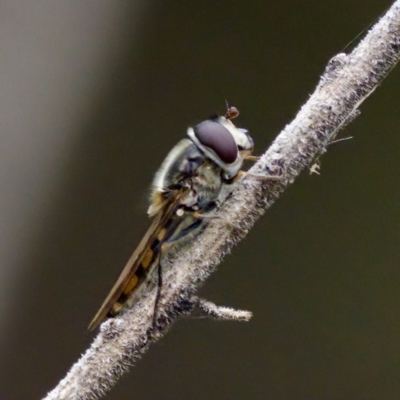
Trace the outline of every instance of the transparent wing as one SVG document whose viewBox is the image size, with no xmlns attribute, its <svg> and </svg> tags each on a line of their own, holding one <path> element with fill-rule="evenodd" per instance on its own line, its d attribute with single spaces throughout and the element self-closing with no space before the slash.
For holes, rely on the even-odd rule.
<svg viewBox="0 0 400 400">
<path fill-rule="evenodd" d="M 88 326 L 88 330 L 93 330 L 99 325 L 111 310 L 120 297 L 124 292 L 128 285 L 131 281 L 149 249 L 157 238 L 157 235 L 166 223 L 176 211 L 187 191 L 182 189 L 178 191 L 168 199 L 165 200 L 165 202 L 156 215 L 151 225 L 128 261 L 121 274 L 100 308 Z M 138 289 L 136 286 L 134 290 Z"/>
</svg>

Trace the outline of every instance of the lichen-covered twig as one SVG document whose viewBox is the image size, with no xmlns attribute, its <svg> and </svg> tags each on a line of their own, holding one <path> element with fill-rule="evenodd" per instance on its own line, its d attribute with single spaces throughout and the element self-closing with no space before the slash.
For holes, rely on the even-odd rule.
<svg viewBox="0 0 400 400">
<path fill-rule="evenodd" d="M 83 400 L 101 397 L 112 387 L 117 380 L 146 350 L 150 343 L 160 338 L 168 329 L 177 317 L 191 313 L 231 319 L 248 319 L 251 313 L 222 308 L 193 296 L 199 284 L 205 280 L 232 246 L 244 237 L 255 222 L 304 168 L 309 168 L 315 159 L 325 151 L 328 144 L 336 137 L 337 133 L 359 113 L 358 108 L 388 74 L 398 61 L 400 49 L 400 0 L 397 0 L 382 19 L 370 30 L 366 37 L 350 55 L 338 54 L 330 60 L 314 93 L 300 111 L 292 123 L 286 126 L 268 150 L 244 178 L 237 183 L 219 212 L 219 218 L 211 218 L 206 229 L 182 254 L 178 254 L 174 262 L 163 271 L 163 289 L 154 324 L 153 315 L 156 289 L 154 285 L 143 289 L 139 301 L 125 313 L 102 324 L 98 335 L 91 346 L 53 391 L 45 399 Z M 259 175 L 280 176 L 282 179 L 261 179 Z"/>
</svg>

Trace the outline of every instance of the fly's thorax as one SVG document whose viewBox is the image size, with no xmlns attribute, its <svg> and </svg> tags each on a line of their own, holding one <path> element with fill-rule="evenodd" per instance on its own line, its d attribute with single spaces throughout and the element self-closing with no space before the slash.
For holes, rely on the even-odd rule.
<svg viewBox="0 0 400 400">
<path fill-rule="evenodd" d="M 172 186 L 181 180 L 182 170 L 182 163 L 185 163 L 192 152 L 198 150 L 189 139 L 183 139 L 175 145 L 164 160 L 156 174 L 153 180 L 152 187 L 152 198 L 155 193 Z"/>
<path fill-rule="evenodd" d="M 208 207 L 210 203 L 212 203 L 216 201 L 219 195 L 220 190 L 223 183 L 222 170 L 218 165 L 209 158 L 205 158 L 204 163 L 200 165 L 197 169 L 195 174 L 192 180 L 192 190 L 195 195 L 197 199 L 197 205 L 199 209 L 203 209 Z"/>
<path fill-rule="evenodd" d="M 180 190 L 186 189 L 187 193 L 182 199 L 181 204 L 187 207 L 197 206 L 197 208 L 207 206 L 208 202 L 213 201 L 217 198 L 222 181 L 221 167 L 219 166 L 211 159 L 192 141 L 188 139 L 183 139 L 171 150 L 162 164 L 154 179 L 151 197 L 151 204 L 148 212 L 150 216 L 154 215 L 161 209 L 167 200 L 171 200 Z"/>
<path fill-rule="evenodd" d="M 153 181 L 150 199 L 150 205 L 148 213 L 151 217 L 158 213 L 166 202 L 174 197 L 175 193 L 181 189 L 190 187 L 189 182 L 192 173 L 204 160 L 204 156 L 194 143 L 188 139 L 183 139 L 174 146 L 165 159 L 156 174 Z M 197 201 L 194 199 L 193 204 Z"/>
<path fill-rule="evenodd" d="M 150 216 L 154 216 L 171 200 L 182 190 L 186 190 L 186 195 L 181 199 L 181 203 L 187 207 L 195 206 L 199 208 L 207 207 L 209 202 L 217 200 L 222 183 L 226 183 L 236 177 L 246 157 L 252 153 L 254 144 L 247 130 L 236 127 L 230 119 L 239 114 L 235 108 L 228 108 L 226 116 L 214 117 L 204 121 L 197 125 L 188 129 L 188 135 L 190 139 L 183 139 L 171 150 L 162 164 L 154 179 L 151 197 L 151 204 L 148 212 Z M 237 113 L 231 113 L 232 109 Z"/>
</svg>

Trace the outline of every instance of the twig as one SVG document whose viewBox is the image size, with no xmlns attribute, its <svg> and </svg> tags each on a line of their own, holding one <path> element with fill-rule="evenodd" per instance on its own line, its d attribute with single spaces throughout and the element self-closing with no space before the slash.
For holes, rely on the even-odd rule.
<svg viewBox="0 0 400 400">
<path fill-rule="evenodd" d="M 358 108 L 388 74 L 398 61 L 400 48 L 400 0 L 397 0 L 386 14 L 370 31 L 366 37 L 350 55 L 339 54 L 331 59 L 314 93 L 300 111 L 293 122 L 285 127 L 268 150 L 244 178 L 237 183 L 220 210 L 217 218 L 211 219 L 205 231 L 182 254 L 178 254 L 173 263 L 163 271 L 163 290 L 154 326 L 153 321 L 153 310 L 156 288 L 152 285 L 143 288 L 140 299 L 133 307 L 120 316 L 108 320 L 101 325 L 100 331 L 93 344 L 46 399 L 86 400 L 100 397 L 110 390 L 117 380 L 147 349 L 151 343 L 161 338 L 178 316 L 192 314 L 209 315 L 224 319 L 250 319 L 251 313 L 222 308 L 193 296 L 200 283 L 205 280 L 232 246 L 243 238 L 254 223 L 277 199 L 284 190 L 304 168 L 309 168 L 313 160 L 326 151 L 327 145 L 334 140 L 338 132 L 359 114 Z M 281 179 L 263 179 L 258 176 L 280 176 Z"/>
</svg>

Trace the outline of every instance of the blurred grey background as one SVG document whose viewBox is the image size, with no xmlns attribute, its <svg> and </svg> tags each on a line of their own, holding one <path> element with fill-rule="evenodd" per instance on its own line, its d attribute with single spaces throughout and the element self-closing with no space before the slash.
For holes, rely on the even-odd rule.
<svg viewBox="0 0 400 400">
<path fill-rule="evenodd" d="M 39 399 L 53 388 L 94 338 L 85 329 L 148 225 L 146 214 L 148 190 L 152 177 L 169 149 L 185 134 L 186 127 L 225 109 L 225 99 L 242 110 L 237 124 L 250 130 L 260 154 L 291 119 L 313 91 L 326 63 L 391 4 L 387 1 L 162 1 L 5 1 L 0 2 L 0 396 L 2 400 Z M 399 66 L 361 108 L 362 115 L 341 134 L 355 139 L 333 146 L 322 159 L 322 175 L 310 175 L 305 171 L 220 267 L 200 292 L 215 302 L 254 311 L 253 321 L 241 324 L 208 320 L 180 320 L 162 341 L 156 344 L 106 399 L 374 399 L 398 399 L 400 391 L 400 191 L 399 187 L 400 113 L 400 70 Z"/>
</svg>

